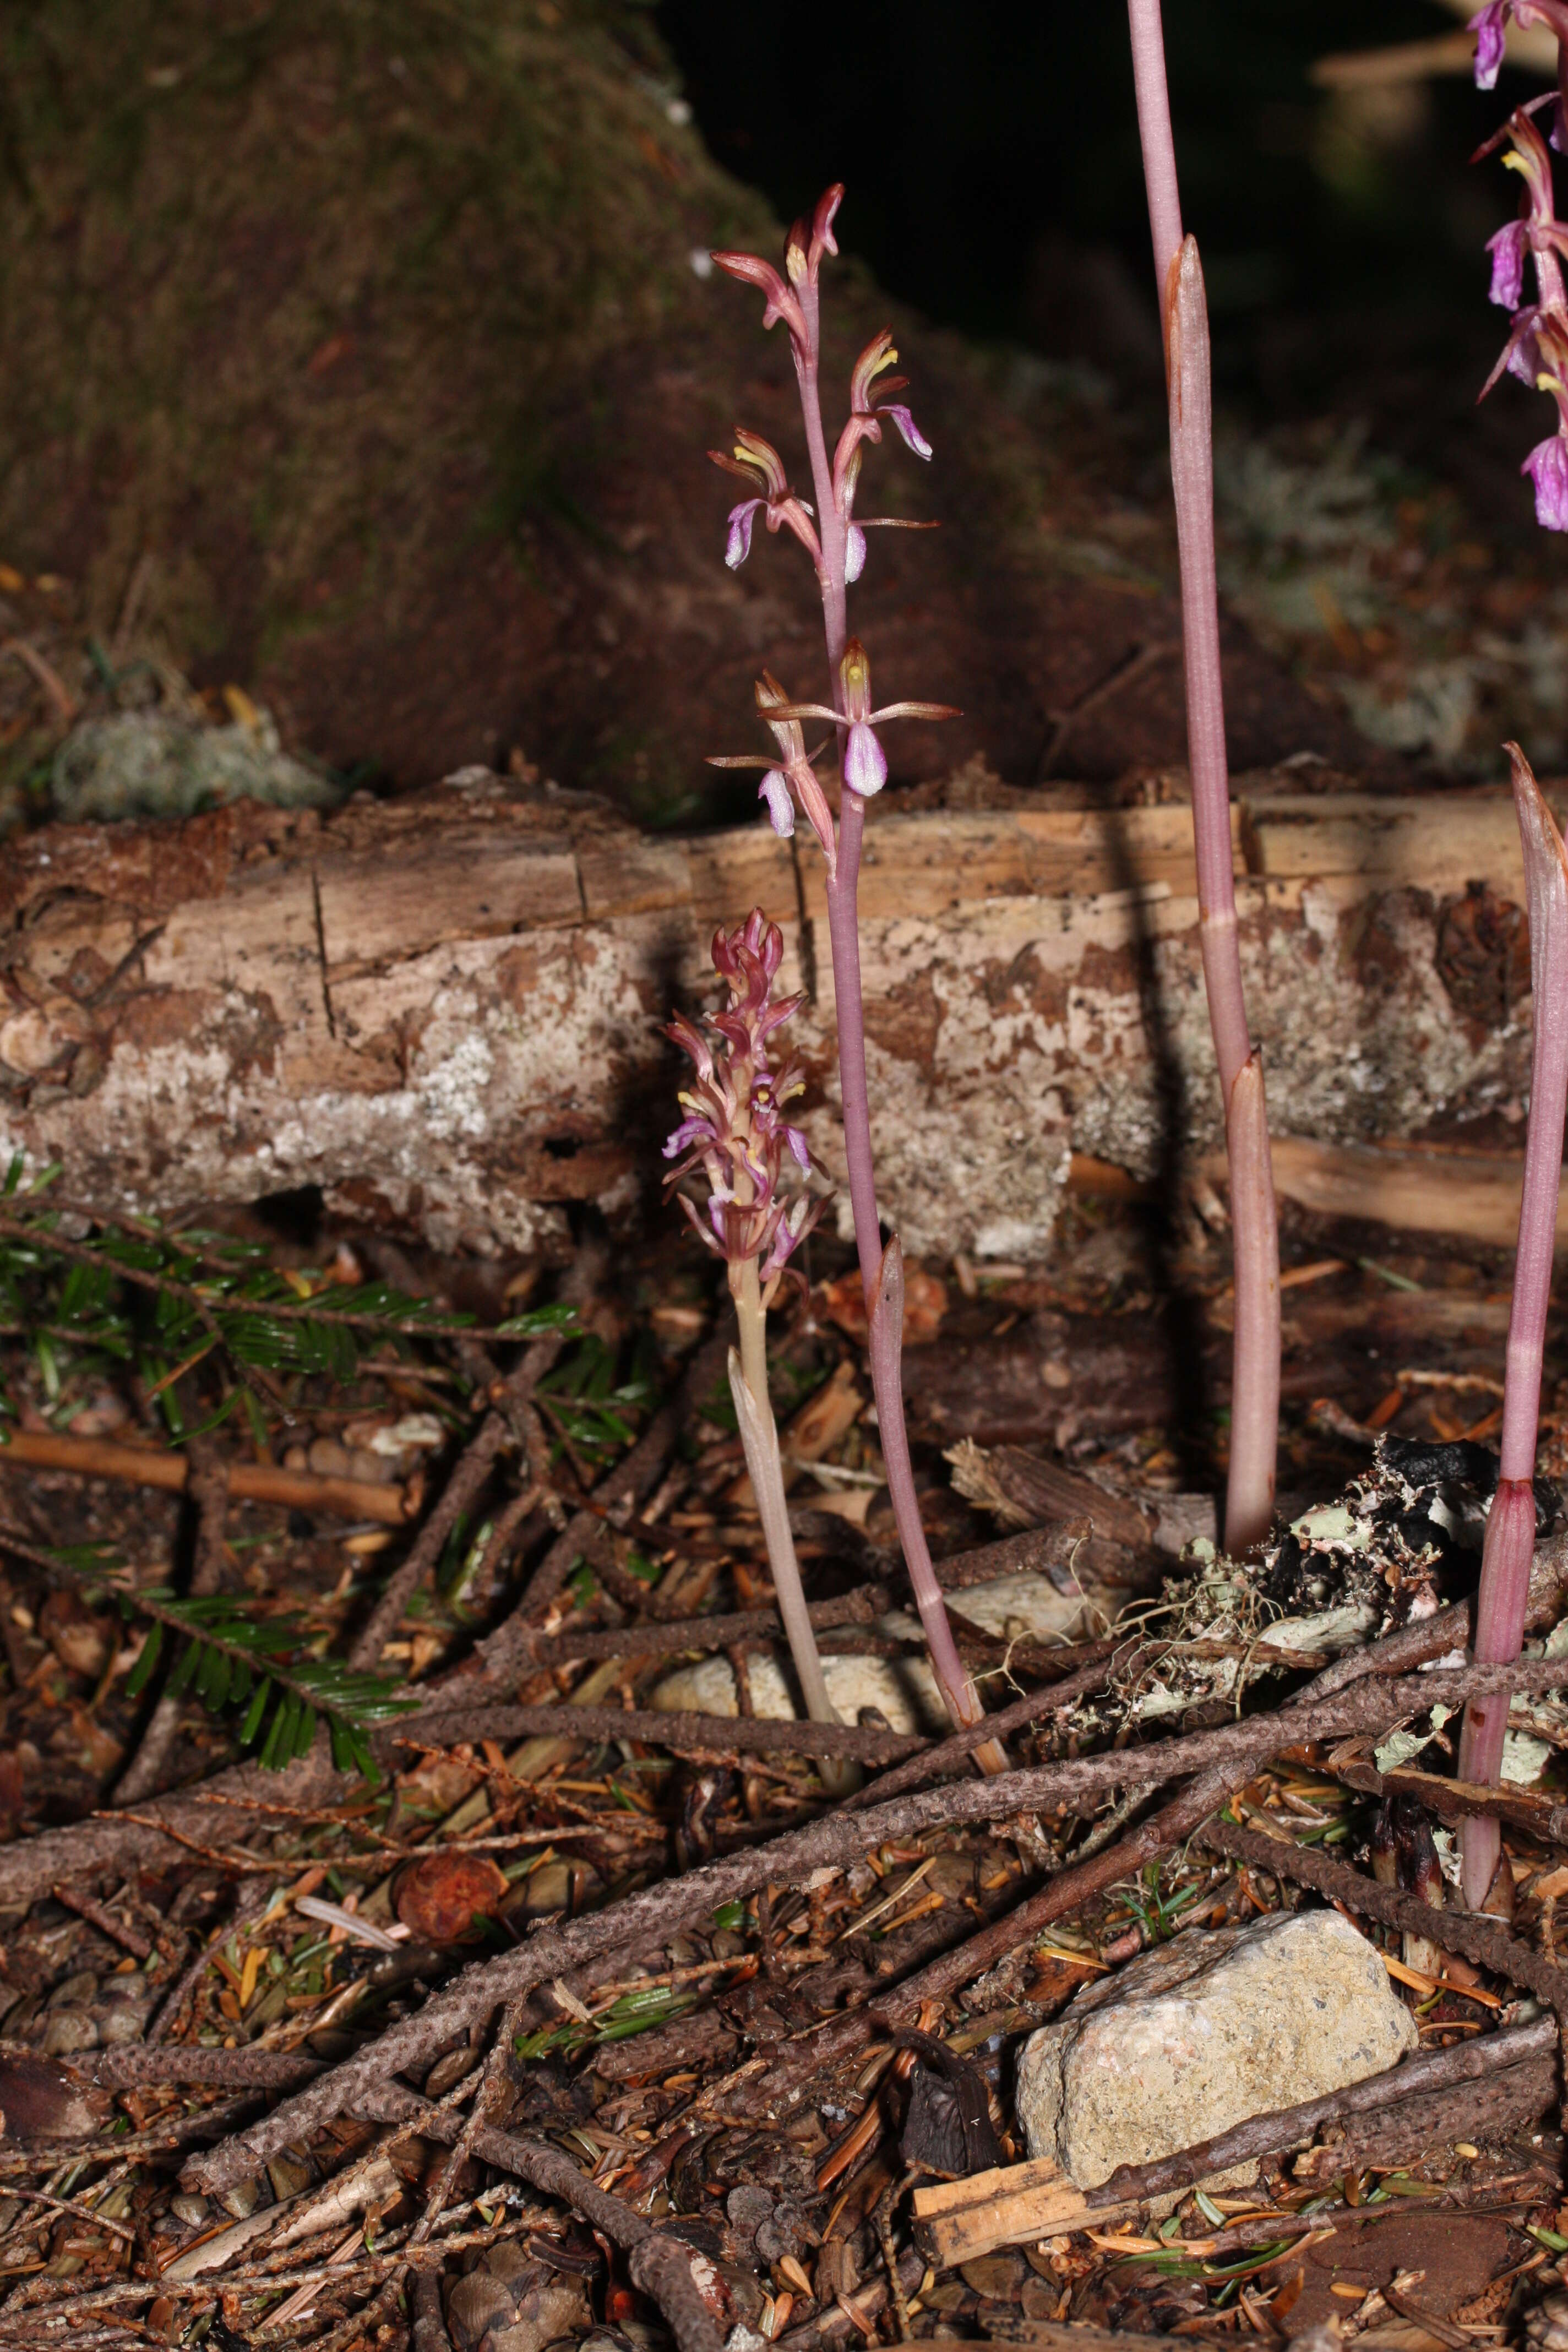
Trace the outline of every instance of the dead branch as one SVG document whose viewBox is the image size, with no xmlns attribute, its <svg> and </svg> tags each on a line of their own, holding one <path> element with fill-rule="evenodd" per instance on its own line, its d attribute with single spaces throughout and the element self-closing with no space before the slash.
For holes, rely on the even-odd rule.
<svg viewBox="0 0 1568 2352">
<path fill-rule="evenodd" d="M 1557 2027 L 1553 2019 L 1540 2019 L 1438 2050 L 1415 2053 L 1376 2075 L 1270 2115 L 1252 2117 L 1204 2142 L 1142 2167 L 1122 2166 L 1085 2199 L 1088 2209 L 1097 2214 L 1112 2206 L 1136 2207 L 1153 2198 L 1185 2189 L 1233 2166 L 1276 2156 L 1306 2145 L 1320 2128 L 1342 2117 L 1367 2114 L 1412 2096 L 1430 2095 L 1539 2057 L 1555 2048 Z"/>
<path fill-rule="evenodd" d="M 220 1589 L 229 1494 L 228 1467 L 207 1441 L 196 1441 L 190 1449 L 187 1490 L 196 1508 L 197 1528 L 190 1586 L 192 1596 L 210 1596 Z M 121 1806 L 140 1803 L 157 1788 L 175 1741 L 183 1711 L 181 1700 L 164 1692 L 154 1704 L 135 1754 L 116 1787 L 113 1801 Z"/>
<path fill-rule="evenodd" d="M 569 1624 L 553 1633 L 531 1627 L 520 1629 L 518 1647 L 508 1681 L 529 1668 L 563 1665 L 635 1654 L 639 1657 L 717 1653 L 735 1643 L 783 1639 L 782 1621 L 774 1608 L 761 1608 L 676 1621 L 646 1621 L 609 1631 L 574 1632 Z M 895 1597 L 886 1587 L 871 1585 L 811 1606 L 811 1622 L 819 1631 L 868 1623 L 895 1606 Z M 431 1717 L 466 1701 L 468 1670 L 463 1664 L 429 1686 Z M 486 1693 L 501 1676 L 472 1677 L 477 1693 Z M 423 1717 L 406 1718 L 404 1727 L 423 1723 Z"/>
<path fill-rule="evenodd" d="M 797 847 L 743 828 L 686 840 L 642 837 L 602 808 L 532 799 L 496 780 L 485 792 L 449 785 L 328 816 L 236 805 L 175 824 L 47 828 L 15 844 L 0 908 L 26 1015 L 6 1107 L 6 1149 L 70 1166 L 89 1195 L 156 1213 L 318 1181 L 345 1204 L 405 1213 L 443 1245 L 533 1247 L 561 1235 L 570 1200 L 622 1208 L 637 1166 L 628 1105 L 666 1066 L 648 1008 L 699 982 L 700 942 L 755 903 L 786 926 L 790 986 L 826 970 L 821 871 Z M 886 1204 L 913 1254 L 959 1247 L 1005 1218 L 1030 1255 L 1047 1244 L 1072 1144 L 1142 1153 L 1160 1101 L 1139 947 L 1159 899 L 1161 1028 L 1184 1072 L 1205 1067 L 1190 818 L 1181 806 L 902 813 L 879 803 L 862 902 L 867 998 L 885 1043 Z M 1421 1050 L 1442 985 L 1441 907 L 1473 878 L 1517 890 L 1517 847 L 1504 798 L 1447 790 L 1440 800 L 1268 792 L 1237 806 L 1238 918 L 1257 954 L 1258 1017 L 1282 1097 L 1314 1144 L 1354 1144 L 1375 1110 L 1342 1086 L 1343 1055 L 1353 1038 L 1390 1076 L 1374 1115 L 1408 1133 L 1485 1087 L 1516 1087 L 1524 1076 L 1518 1026 L 1455 1022 L 1440 1057 Z M 1005 1055 L 979 1055 L 994 988 L 1028 963 L 1018 1038 Z M 134 946 L 136 970 L 109 1000 L 84 1007 L 59 982 L 79 951 L 115 972 Z M 1358 982 L 1354 943 L 1372 919 L 1388 943 L 1386 982 L 1373 1005 Z M 814 1061 L 829 1048 L 832 1006 L 812 988 L 802 1047 Z M 904 1009 L 934 987 L 947 1012 L 931 1036 Z M 1207 1089 L 1192 1086 L 1196 1143 L 1215 1144 Z M 810 1106 L 809 1139 L 833 1158 L 832 1112 Z M 515 1005 L 523 987 L 538 1014 L 520 1040 Z M 1022 1129 L 1041 1142 L 1026 1169 L 1010 1140 Z"/>
<path fill-rule="evenodd" d="M 598 1483 L 592 1498 L 595 1508 L 577 1511 L 537 1567 L 522 1598 L 510 1616 L 477 1646 L 479 1669 L 491 1681 L 506 1681 L 519 1670 L 529 1623 L 554 1599 L 579 1555 L 592 1561 L 608 1544 L 610 1529 L 650 1494 L 680 1437 L 721 1375 L 730 1345 L 727 1328 L 709 1335 L 689 1364 L 678 1394 L 660 1407 L 628 1454 Z"/>
<path fill-rule="evenodd" d="M 350 1651 L 349 1664 L 353 1672 L 377 1672 L 385 1644 L 392 1638 L 410 1600 L 435 1570 L 450 1532 L 484 1485 L 498 1455 L 511 1440 L 511 1428 L 506 1414 L 492 1408 L 469 1440 L 401 1565 L 394 1572 Z"/>
<path fill-rule="evenodd" d="M 536 1387 L 559 1357 L 563 1340 L 551 1333 L 531 1343 L 516 1369 L 492 1391 L 492 1408 L 468 1443 L 405 1559 L 393 1575 L 351 1652 L 350 1665 L 353 1671 L 374 1672 L 411 1597 L 435 1570 L 449 1533 L 485 1483 L 496 1456 L 519 1436 L 523 1411 L 530 1405 Z"/>
<path fill-rule="evenodd" d="M 1568 1847 L 1568 1806 L 1557 1802 L 1549 1795 L 1510 1784 L 1493 1787 L 1447 1779 L 1433 1773 L 1404 1767 L 1383 1774 L 1374 1766 L 1353 1763 L 1326 1765 L 1334 1777 L 1361 1793 L 1380 1797 L 1409 1796 L 1443 1822 L 1456 1823 L 1469 1816 L 1480 1815 L 1507 1821 L 1535 1834 L 1544 1842 Z"/>
<path fill-rule="evenodd" d="M 452 2352 L 443 2314 L 439 2283 L 434 2273 L 422 2271 L 416 2273 L 411 2294 L 413 2325 L 409 2352 Z"/>
<path fill-rule="evenodd" d="M 1080 1697 L 1101 1687 L 1113 1672 L 1133 1672 L 1146 1655 L 1158 1653 L 1135 1640 L 1130 1643 L 1110 1639 L 1077 1646 L 1071 1653 L 1087 1660 L 1077 1671 L 986 1716 L 981 1725 L 931 1745 L 870 1781 L 846 1802 L 845 1811 L 859 1812 L 957 1769 L 987 1739 L 1002 1738 L 1074 1705 Z"/>
<path fill-rule="evenodd" d="M 786 1753 L 828 1757 L 841 1756 L 872 1763 L 900 1759 L 927 1744 L 920 1736 L 837 1724 L 575 1706 L 568 1701 L 556 1706 L 482 1707 L 420 1717 L 393 1728 L 389 1737 L 399 1746 L 432 1748 L 484 1738 L 505 1740 L 540 1737 L 595 1739 L 628 1738 L 659 1745 L 676 1753 L 700 1755 Z M 639 1629 L 627 1629 L 616 1654 L 643 1654 Z"/>
</svg>

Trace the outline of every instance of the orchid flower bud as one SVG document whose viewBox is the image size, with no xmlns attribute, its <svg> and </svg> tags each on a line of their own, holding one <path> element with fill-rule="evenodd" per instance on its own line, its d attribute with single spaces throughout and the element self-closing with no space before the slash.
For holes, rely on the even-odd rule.
<svg viewBox="0 0 1568 2352">
<path fill-rule="evenodd" d="M 1515 221 L 1505 226 L 1489 240 L 1486 248 L 1493 262 L 1489 298 L 1492 303 L 1513 311 L 1518 310 L 1522 299 L 1524 262 L 1529 247 L 1529 234 L 1524 221 Z"/>
<path fill-rule="evenodd" d="M 795 805 L 785 776 L 781 770 L 774 768 L 766 772 L 759 783 L 758 797 L 765 802 L 770 821 L 776 835 L 784 838 L 792 837 L 795 832 Z"/>
<path fill-rule="evenodd" d="M 805 319 L 797 297 L 774 267 L 757 257 L 733 251 L 715 250 L 710 256 L 714 264 L 731 277 L 757 287 L 764 295 L 763 327 L 768 330 L 782 318 L 795 341 L 804 348 L 808 339 Z"/>
<path fill-rule="evenodd" d="M 1510 9 L 1510 0 L 1488 0 L 1488 5 L 1468 21 L 1468 27 L 1477 37 L 1474 69 L 1476 88 L 1489 91 L 1495 87 L 1505 52 L 1505 24 Z"/>
<path fill-rule="evenodd" d="M 1533 448 L 1521 465 L 1521 471 L 1530 476 L 1533 483 L 1537 522 L 1542 527 L 1553 530 L 1568 530 L 1568 441 L 1560 431 Z"/>
</svg>

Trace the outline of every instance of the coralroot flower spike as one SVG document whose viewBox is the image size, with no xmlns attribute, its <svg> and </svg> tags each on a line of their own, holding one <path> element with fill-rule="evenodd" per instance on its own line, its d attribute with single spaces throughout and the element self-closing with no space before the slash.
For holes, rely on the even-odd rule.
<svg viewBox="0 0 1568 2352">
<path fill-rule="evenodd" d="M 730 1003 L 705 1022 L 713 1040 L 679 1014 L 666 1031 L 694 1063 L 695 1077 L 679 1097 L 686 1116 L 664 1146 L 673 1184 L 700 1171 L 709 1192 L 705 1213 L 684 1192 L 679 1196 L 700 1237 L 727 1263 L 742 1347 L 730 1354 L 728 1373 L 744 1453 L 763 1527 L 781 1614 L 808 1713 L 814 1721 L 836 1723 L 807 1610 L 789 1524 L 779 1446 L 767 1384 L 765 1318 L 790 1255 L 820 1215 L 824 1202 L 798 1186 L 813 1164 L 805 1136 L 783 1117 L 784 1106 L 803 1092 L 804 1076 L 795 1061 L 771 1066 L 770 1040 L 804 1001 L 799 995 L 775 1000 L 772 993 L 784 950 L 781 930 L 755 908 L 743 925 L 714 934 L 711 952 L 715 968 L 728 984 Z M 845 1794 L 855 1783 L 854 1769 L 823 1760 L 820 1776 L 833 1793 Z M 784 1186 L 792 1169 L 796 1176 L 795 1190 Z"/>
<path fill-rule="evenodd" d="M 1488 241 L 1491 263 L 1489 299 L 1513 313 L 1508 341 L 1481 393 L 1484 398 L 1506 370 L 1552 396 L 1557 409 L 1557 431 L 1531 449 L 1520 468 L 1533 480 L 1537 520 L 1544 529 L 1568 530 L 1568 299 L 1565 295 L 1563 261 L 1568 251 L 1568 231 L 1556 218 L 1552 154 L 1531 118 L 1543 104 L 1553 106 L 1553 145 L 1563 148 L 1568 119 L 1568 0 L 1496 0 L 1470 21 L 1477 34 L 1476 80 L 1482 89 L 1494 86 L 1502 57 L 1505 23 L 1510 16 L 1521 26 L 1545 26 L 1558 37 L 1558 93 L 1514 111 L 1501 130 L 1478 151 L 1478 159 L 1506 144 L 1505 167 L 1517 172 L 1522 183 L 1521 215 Z M 1524 304 L 1524 267 L 1527 257 L 1534 268 L 1537 299 Z"/>
<path fill-rule="evenodd" d="M 1476 1612 L 1473 1653 L 1478 1663 L 1507 1663 L 1520 1655 L 1536 1528 L 1533 1483 L 1545 1327 L 1551 1288 L 1568 1090 L 1568 852 L 1522 751 L 1510 742 L 1514 793 L 1526 877 L 1533 999 L 1532 1073 L 1513 1294 L 1508 1337 L 1499 1483 L 1489 1517 Z M 1466 1712 L 1458 1765 L 1460 1780 L 1486 1785 L 1499 1778 L 1510 1701 L 1502 1692 L 1471 1703 Z M 1471 1909 L 1484 1905 L 1500 1857 L 1500 1832 L 1497 1821 L 1471 1816 L 1461 1828 L 1462 1891 Z"/>
<path fill-rule="evenodd" d="M 899 518 L 855 518 L 855 505 L 865 449 L 882 443 L 884 423 L 922 460 L 932 455 L 908 406 L 888 396 L 904 389 L 904 380 L 886 373 L 898 359 L 889 330 L 874 336 L 851 371 L 849 412 L 830 460 L 821 410 L 819 280 L 822 258 L 837 251 L 832 227 L 844 191 L 836 184 L 822 195 L 809 222 L 796 222 L 786 239 L 783 271 L 758 257 L 721 250 L 711 257 L 721 269 L 763 293 L 763 327 L 785 324 L 798 385 L 815 505 L 794 499 L 777 454 L 752 434 L 737 434 L 734 458 L 717 457 L 724 470 L 742 474 L 754 496 L 730 516 L 729 562 L 743 561 L 756 511 L 764 509 L 771 529 L 787 525 L 813 556 L 822 599 L 833 703 L 794 701 L 768 672 L 756 684 L 757 708 L 777 745 L 776 756 L 727 755 L 711 764 L 763 770 L 760 790 L 776 831 L 793 835 L 797 803 L 823 848 L 835 992 L 846 1162 L 868 1323 L 869 1354 L 889 1496 L 939 1687 L 955 1726 L 967 1729 L 984 1717 L 976 1692 L 958 1655 L 921 1524 L 910 1457 L 901 1391 L 902 1269 L 896 1237 L 884 1250 L 878 1214 L 871 1140 L 857 907 L 866 800 L 882 789 L 889 771 L 877 729 L 899 718 L 939 719 L 957 715 L 948 705 L 905 701 L 873 709 L 868 656 L 847 628 L 847 590 L 864 568 L 867 528 L 931 528 Z M 805 745 L 801 721 L 825 721 L 838 754 L 844 790 L 837 824 Z M 982 1769 L 1004 1769 L 1005 1754 L 994 1739 L 975 1750 Z"/>
</svg>

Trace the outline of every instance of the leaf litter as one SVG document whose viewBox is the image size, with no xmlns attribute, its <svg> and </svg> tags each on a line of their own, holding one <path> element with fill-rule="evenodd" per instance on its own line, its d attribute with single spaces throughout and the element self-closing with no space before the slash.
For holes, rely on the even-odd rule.
<svg viewBox="0 0 1568 2352">
<path fill-rule="evenodd" d="M 761 1534 L 739 1498 L 732 1415 L 714 1377 L 642 1490 L 632 1536 L 582 1510 L 683 1377 L 657 1334 L 679 1328 L 688 1381 L 706 1310 L 699 1277 L 650 1252 L 611 1305 L 600 1284 L 545 1312 L 541 1269 L 498 1276 L 482 1314 L 374 1279 L 354 1247 L 100 1228 L 66 1209 L 43 1231 L 43 1196 L 8 1211 L 6 1391 L 15 1427 L 102 1428 L 143 1444 L 303 1455 L 341 1436 L 436 1509 L 501 1387 L 519 1421 L 383 1646 L 384 1717 L 340 1664 L 405 1538 L 246 1501 L 222 1509 L 220 1588 L 191 1616 L 189 1528 L 174 1496 L 20 1465 L 5 1478 L 6 1696 L 0 1789 L 17 1856 L 73 1820 L 103 1822 L 162 1686 L 180 1714 L 163 1786 L 211 1784 L 200 1834 L 147 1835 L 5 1911 L 0 2023 L 0 2336 L 132 2340 L 405 2341 L 419 2277 L 441 2277 L 449 2341 L 504 2352 L 518 2327 L 646 2347 L 687 2326 L 637 2251 L 638 2228 L 687 2248 L 718 2326 L 809 2351 L 891 2332 L 1000 2335 L 1059 2319 L 1147 2333 L 1270 2335 L 1321 2303 L 1348 2332 L 1416 2347 L 1400 2301 L 1466 2341 L 1489 2339 L 1511 2297 L 1539 2292 L 1568 2250 L 1549 2114 L 1503 2137 L 1389 2153 L 1356 2129 L 1267 2166 L 1247 2198 L 1191 2191 L 1163 2219 L 1082 2230 L 935 2269 L 914 2242 L 910 2151 L 961 2147 L 926 2043 L 974 2091 L 1005 2166 L 1022 2158 L 1010 2072 L 1022 2035 L 1142 1949 L 1318 1897 L 1289 1878 L 1289 1849 L 1363 1866 L 1377 1811 L 1356 1773 L 1443 1764 L 1443 1723 L 1399 1757 L 1352 1740 L 1290 1748 L 1234 1789 L 1222 1818 L 1269 1840 L 1273 1870 L 1187 1843 L 1140 1864 L 919 2010 L 915 2032 L 878 2023 L 895 1990 L 1121 1832 L 1116 1799 L 872 1839 L 848 1864 L 757 1890 L 544 1984 L 422 2065 L 411 2119 L 340 2112 L 214 2194 L 181 2183 L 193 2155 L 408 2018 L 475 1960 L 831 1815 L 810 1755 L 748 1750 L 744 1697 L 706 1756 L 664 1750 L 644 1727 L 668 1649 L 639 1658 L 636 1632 L 767 1605 Z M 1352 1614 L 1342 1648 L 1423 1622 L 1463 1574 L 1464 1464 L 1429 1462 L 1461 1390 L 1411 1386 L 1396 1417 L 1405 1449 L 1349 1465 L 1302 1411 L 1289 1431 L 1295 1469 L 1348 1487 L 1244 1576 L 1201 1554 L 1175 1570 L 1152 1557 L 1104 1602 L 1118 1642 L 1157 1661 L 1011 1736 L 1016 1762 L 1043 1766 L 1159 1722 L 1189 1734 L 1308 1675 L 1259 1654 L 1331 1654 L 1325 1617 Z M 635 1715 L 639 1735 L 489 1732 L 475 1703 L 424 1738 L 416 1721 L 508 1612 L 569 1516 L 595 1528 L 544 1612 L 562 1663 L 528 1665 L 506 1695 L 536 1723 L 574 1705 Z M 225 1791 L 253 1700 L 233 1686 L 239 1653 L 283 1694 L 345 1693 L 363 1750 L 305 1798 L 287 1773 Z M 1459 2045 L 1527 2014 L 1517 1987 L 1452 1955 L 1413 1968 L 1402 1935 L 1363 1919 L 1429 2050 Z M 800 1547 L 815 1601 L 889 1574 L 884 1489 L 856 1521 L 795 1484 Z M 858 1353 L 806 1293 L 779 1341 L 779 1393 L 809 1401 Z M 1514 1937 L 1551 1953 L 1562 1868 L 1548 1841 L 1510 1822 Z M 1177 1482 L 1177 1433 L 1145 1430 L 1081 1449 L 1078 1467 L 1110 1489 L 1143 1496 Z M 933 1546 L 958 1571 L 997 1523 L 928 1477 Z M 921 1311 L 1000 1328 L 1031 1285 L 1003 1275 Z M 1417 2278 L 1415 2208 L 1468 2237 L 1470 2268 Z M 416 2235 L 468 2099 L 498 2084 L 427 2233 Z M 876 1437 L 859 1418 L 826 1451 L 829 1464 L 874 1481 Z M 837 2065 L 810 2066 L 813 2036 L 859 2015 L 866 2035 Z M 390 1444 L 411 1413 L 435 1412 L 445 1450 Z M 626 1632 L 611 1656 L 572 1665 L 572 1639 Z M 1076 1304 L 1142 1311 L 1120 1277 Z M 588 2186 L 562 2197 L 542 2149 Z M 619 2238 L 581 2206 L 610 2199 Z M 1014 1687 L 1049 1683 L 1013 1659 Z M 1340 1286 L 1382 1281 L 1346 1264 Z"/>
</svg>

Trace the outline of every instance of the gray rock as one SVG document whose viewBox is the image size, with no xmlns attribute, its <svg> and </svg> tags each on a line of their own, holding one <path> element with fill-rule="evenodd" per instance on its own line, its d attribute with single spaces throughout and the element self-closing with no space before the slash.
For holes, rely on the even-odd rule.
<svg viewBox="0 0 1568 2352">
<path fill-rule="evenodd" d="M 98 2048 L 100 2041 L 99 2021 L 85 2009 L 62 2007 L 50 2011 L 41 2046 L 47 2056 L 63 2056 Z"/>
<path fill-rule="evenodd" d="M 1418 2042 L 1414 2019 L 1394 1994 L 1378 1951 L 1340 1914 L 1320 1911 L 1267 1917 L 1243 1928 L 1185 1934 L 1075 1998 L 1059 2019 L 1031 2035 L 1018 2065 L 1017 2110 L 1032 2158 L 1051 2157 L 1079 2189 L 1098 2186 L 1121 2163 L 1146 2163 L 1211 2137 L 1241 2121 L 1348 2085 L 1391 2066 Z M 1224 2176 L 1227 2185 L 1251 2182 L 1255 2164 Z"/>
<path fill-rule="evenodd" d="M 246 2221 L 255 2212 L 261 2197 L 262 2184 L 259 2176 L 250 2176 L 235 2182 L 231 2187 L 217 2192 L 217 2201 L 235 2221 Z"/>
<path fill-rule="evenodd" d="M 150 2011 L 149 2004 L 118 2001 L 103 2004 L 98 2017 L 100 2042 L 106 2047 L 139 2042 L 142 2038 Z"/>
</svg>

